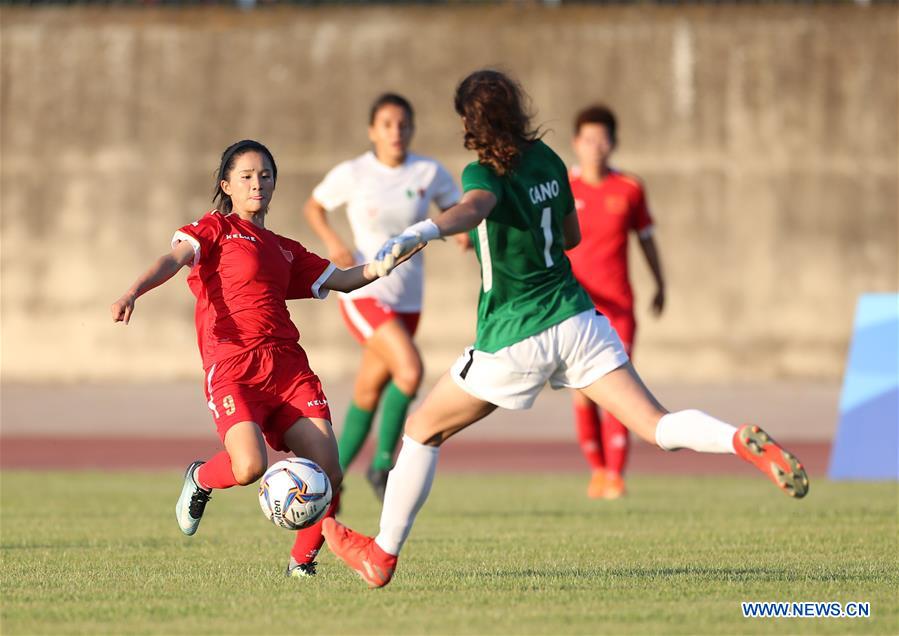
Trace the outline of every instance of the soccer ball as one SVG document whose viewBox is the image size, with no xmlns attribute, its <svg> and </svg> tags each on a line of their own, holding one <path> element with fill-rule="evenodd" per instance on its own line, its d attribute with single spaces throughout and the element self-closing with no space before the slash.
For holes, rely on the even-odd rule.
<svg viewBox="0 0 899 636">
<path fill-rule="evenodd" d="M 332 499 L 332 490 L 330 482 L 326 474 L 316 463 L 304 458 L 288 458 L 273 464 L 262 477 L 259 489 L 259 500 L 263 513 L 276 525 L 289 530 L 298 530 L 314 524 L 325 514 Z"/>
</svg>

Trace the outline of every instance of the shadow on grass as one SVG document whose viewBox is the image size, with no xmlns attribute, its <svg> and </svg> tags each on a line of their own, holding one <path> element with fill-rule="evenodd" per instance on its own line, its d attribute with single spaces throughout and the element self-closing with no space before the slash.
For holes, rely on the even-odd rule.
<svg viewBox="0 0 899 636">
<path fill-rule="evenodd" d="M 870 576 L 864 573 L 821 571 L 797 571 L 776 567 L 714 567 L 692 566 L 661 567 L 639 566 L 627 566 L 625 567 L 607 567 L 531 568 L 499 570 L 457 571 L 456 576 L 474 576 L 497 580 L 537 578 L 544 579 L 590 580 L 601 579 L 640 579 L 656 581 L 677 580 L 692 578 L 701 579 L 705 581 L 751 581 L 756 582 L 779 581 L 806 582 L 870 582 Z"/>
<path fill-rule="evenodd" d="M 77 540 L 31 543 L 26 540 L 19 542 L 12 542 L 0 544 L 0 551 L 4 552 L 42 550 L 108 550 L 112 549 L 129 550 L 162 549 L 170 549 L 181 537 L 173 538 L 143 538 L 138 540 L 130 539 L 114 539 L 88 538 Z"/>
</svg>

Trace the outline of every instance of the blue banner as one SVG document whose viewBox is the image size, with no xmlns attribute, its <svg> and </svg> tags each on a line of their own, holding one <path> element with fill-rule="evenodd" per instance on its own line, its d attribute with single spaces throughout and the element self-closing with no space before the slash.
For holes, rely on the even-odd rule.
<svg viewBox="0 0 899 636">
<path fill-rule="evenodd" d="M 857 480 L 899 480 L 899 294 L 865 294 L 860 297 L 856 312 L 853 334 L 840 401 L 840 421 L 832 449 L 829 474 L 832 479 Z"/>
</svg>

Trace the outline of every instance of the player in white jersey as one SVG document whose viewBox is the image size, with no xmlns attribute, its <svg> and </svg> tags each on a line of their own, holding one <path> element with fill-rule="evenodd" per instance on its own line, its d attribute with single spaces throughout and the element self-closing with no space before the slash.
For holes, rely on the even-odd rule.
<svg viewBox="0 0 899 636">
<path fill-rule="evenodd" d="M 427 219 L 432 202 L 443 211 L 458 202 L 461 194 L 449 173 L 435 160 L 410 153 L 409 147 L 414 131 L 414 114 L 411 104 L 398 94 L 386 93 L 377 98 L 371 106 L 368 132 L 372 150 L 335 166 L 314 190 L 305 207 L 305 215 L 310 225 L 326 245 L 329 259 L 338 266 L 345 267 L 370 260 L 387 240 L 411 224 Z M 418 254 L 390 276 L 371 284 L 361 293 L 352 293 L 341 296 L 341 312 L 350 331 L 363 346 L 362 362 L 356 378 L 353 396 L 339 441 L 340 464 L 345 471 L 360 450 L 369 432 L 375 412 L 382 401 L 382 416 L 376 453 L 366 475 L 378 497 L 382 500 L 395 449 L 403 428 L 406 412 L 420 385 L 423 367 L 419 352 L 413 340 L 420 316 L 423 292 L 423 254 Z M 345 205 L 353 236 L 353 250 L 327 221 L 327 214 Z"/>
</svg>

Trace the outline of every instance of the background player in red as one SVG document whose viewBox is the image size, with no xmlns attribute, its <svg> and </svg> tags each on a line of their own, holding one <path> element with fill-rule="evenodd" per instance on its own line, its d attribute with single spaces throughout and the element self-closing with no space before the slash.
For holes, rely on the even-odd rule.
<svg viewBox="0 0 899 636">
<path fill-rule="evenodd" d="M 277 168 L 269 149 L 256 141 L 246 140 L 231 145 L 222 155 L 215 194 L 216 209 L 174 233 L 171 251 L 158 259 L 111 308 L 113 321 L 129 323 L 137 297 L 169 280 L 184 266 L 191 267 L 187 282 L 197 299 L 195 321 L 206 378 L 205 394 L 225 449 L 206 462 L 195 461 L 188 467 L 175 513 L 181 530 L 189 536 L 195 534 L 212 490 L 252 484 L 268 467 L 266 443 L 277 451 L 289 451 L 317 462 L 327 473 L 337 494 L 342 478 L 327 399 L 298 342 L 299 333 L 286 308 L 287 299 L 324 298 L 329 290 L 352 291 L 379 277 L 369 264 L 343 270 L 305 249 L 301 244 L 265 229 L 265 219 L 275 188 Z M 315 558 L 323 542 L 320 522 L 297 533 L 287 572 L 291 576 L 315 575 Z M 328 514 L 332 514 L 338 503 L 336 495 Z"/>
<path fill-rule="evenodd" d="M 644 190 L 640 181 L 611 167 L 609 161 L 617 143 L 617 122 L 614 113 L 605 105 L 593 105 L 581 111 L 575 119 L 573 145 L 578 164 L 569 176 L 582 236 L 581 244 L 567 252 L 575 276 L 588 293 L 598 310 L 607 317 L 618 334 L 628 354 L 632 356 L 636 325 L 633 294 L 628 273 L 628 240 L 631 232 L 637 232 L 640 246 L 655 279 L 656 290 L 651 307 L 654 315 L 660 315 L 664 308 L 665 286 L 661 263 L 653 236 L 653 220 L 649 213 Z M 616 499 L 625 493 L 623 473 L 629 450 L 629 436 L 627 428 L 609 412 L 603 410 L 601 418 L 595 403 L 579 391 L 574 391 L 574 410 L 578 439 L 583 453 L 593 471 L 587 495 L 596 498 Z"/>
</svg>

